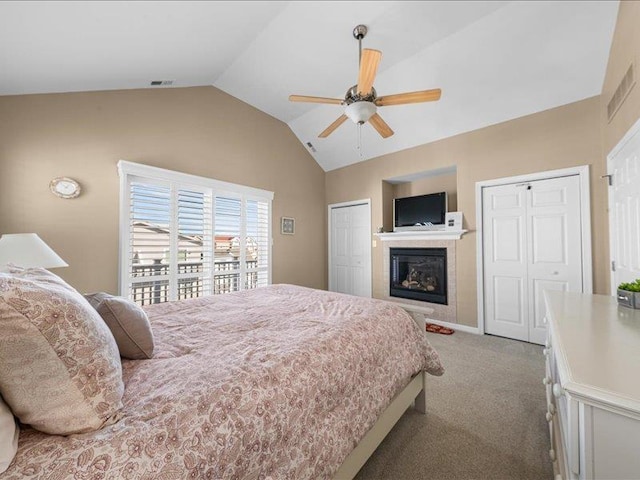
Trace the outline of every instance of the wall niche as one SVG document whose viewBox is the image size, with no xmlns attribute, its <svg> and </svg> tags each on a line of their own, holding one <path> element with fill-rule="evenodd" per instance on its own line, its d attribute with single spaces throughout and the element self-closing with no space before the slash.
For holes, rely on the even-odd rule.
<svg viewBox="0 0 640 480">
<path fill-rule="evenodd" d="M 411 174 L 382 180 L 383 222 L 383 227 L 385 232 L 389 232 L 393 231 L 393 199 L 397 198 L 415 196 L 445 191 L 447 193 L 448 209 L 449 212 L 457 211 L 457 173 L 456 166 L 452 166 L 431 170 L 418 172 Z"/>
</svg>

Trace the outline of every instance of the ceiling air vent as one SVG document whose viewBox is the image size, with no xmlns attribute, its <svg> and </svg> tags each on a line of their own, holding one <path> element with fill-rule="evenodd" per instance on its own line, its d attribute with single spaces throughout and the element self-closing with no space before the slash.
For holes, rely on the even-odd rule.
<svg viewBox="0 0 640 480">
<path fill-rule="evenodd" d="M 635 84 L 634 66 L 632 62 L 627 71 L 607 106 L 608 119 L 610 122 L 618 110 Z"/>
<path fill-rule="evenodd" d="M 173 85 L 174 81 L 175 80 L 154 80 L 156 81 L 151 81 L 150 84 L 152 86 L 168 86 Z"/>
</svg>

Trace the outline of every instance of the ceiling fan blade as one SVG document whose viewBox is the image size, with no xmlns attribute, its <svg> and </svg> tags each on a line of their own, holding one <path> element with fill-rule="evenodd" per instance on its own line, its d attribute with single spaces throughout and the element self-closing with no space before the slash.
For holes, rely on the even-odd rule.
<svg viewBox="0 0 640 480">
<path fill-rule="evenodd" d="M 319 134 L 319 138 L 326 138 L 343 123 L 347 120 L 347 116 L 343 114 L 330 125 L 321 133 Z"/>
<path fill-rule="evenodd" d="M 369 122 L 377 131 L 383 138 L 387 138 L 393 135 L 395 133 L 382 118 L 376 113 L 369 120 Z"/>
<path fill-rule="evenodd" d="M 367 95 L 371 92 L 375 78 L 378 66 L 382 56 L 381 51 L 369 49 L 364 49 L 362 52 L 357 90 L 358 94 Z"/>
<path fill-rule="evenodd" d="M 435 101 L 439 100 L 441 96 L 441 89 L 433 89 L 431 90 L 417 91 L 379 97 L 375 100 L 375 105 L 380 106 L 397 105 Z"/>
<path fill-rule="evenodd" d="M 295 95 L 290 95 L 289 100 L 293 102 L 303 102 L 314 103 L 331 104 L 335 104 L 339 105 L 343 103 L 343 99 L 339 99 L 320 97 L 311 96 Z"/>
</svg>

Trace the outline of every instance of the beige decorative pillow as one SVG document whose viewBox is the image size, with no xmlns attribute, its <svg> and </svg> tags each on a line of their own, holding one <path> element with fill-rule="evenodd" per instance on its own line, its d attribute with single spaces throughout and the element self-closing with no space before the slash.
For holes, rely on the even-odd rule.
<svg viewBox="0 0 640 480">
<path fill-rule="evenodd" d="M 154 340 L 149 320 L 143 309 L 136 304 L 122 297 L 113 296 L 106 293 L 95 293 L 84 295 L 90 304 L 95 308 L 111 331 L 115 339 L 122 357 L 130 359 L 148 359 L 152 357 L 154 348 Z"/>
<path fill-rule="evenodd" d="M 16 454 L 18 445 L 19 429 L 16 423 L 13 413 L 0 397 L 0 473 L 5 472 L 8 468 Z"/>
<path fill-rule="evenodd" d="M 92 431 L 117 421 L 124 389 L 120 360 L 116 344 L 112 334 L 96 312 L 81 295 L 57 276 L 43 269 L 26 269 L 0 275 L 0 331 L 2 335 L 0 343 L 0 392 L 20 421 L 46 433 L 62 435 Z"/>
</svg>

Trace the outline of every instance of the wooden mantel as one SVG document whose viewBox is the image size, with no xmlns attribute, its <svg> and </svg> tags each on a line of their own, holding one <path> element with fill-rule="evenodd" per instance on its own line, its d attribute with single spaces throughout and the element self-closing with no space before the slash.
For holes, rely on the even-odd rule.
<svg viewBox="0 0 640 480">
<path fill-rule="evenodd" d="M 429 230 L 427 231 L 407 231 L 399 232 L 377 233 L 373 234 L 382 241 L 409 240 L 458 240 L 469 230 Z"/>
</svg>

